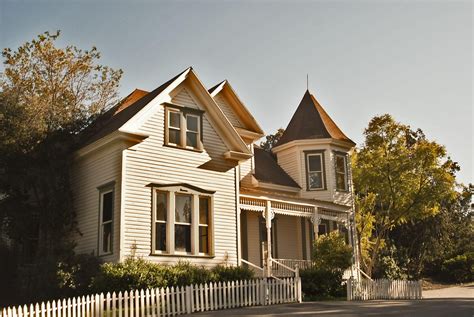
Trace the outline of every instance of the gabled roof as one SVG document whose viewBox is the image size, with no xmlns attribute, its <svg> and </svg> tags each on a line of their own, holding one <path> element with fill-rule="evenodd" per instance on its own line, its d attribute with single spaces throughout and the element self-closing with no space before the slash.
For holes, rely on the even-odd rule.
<svg viewBox="0 0 474 317">
<path fill-rule="evenodd" d="M 348 142 L 354 147 L 355 143 L 345 135 L 330 117 L 312 94 L 307 90 L 302 99 L 297 109 L 282 136 L 275 146 L 276 147 L 295 140 L 331 138 Z"/>
<path fill-rule="evenodd" d="M 272 154 L 258 147 L 254 147 L 255 171 L 254 177 L 259 181 L 266 183 L 292 187 L 297 188 L 301 188 L 278 164 L 276 160 Z"/>
<path fill-rule="evenodd" d="M 229 80 L 224 80 L 219 83 L 208 90 L 209 93 L 214 99 L 217 95 L 222 94 L 230 101 L 230 105 L 233 111 L 238 117 L 248 130 L 257 134 L 256 138 L 258 139 L 264 135 L 264 132 L 250 112 L 238 96 L 228 81 Z"/>
<path fill-rule="evenodd" d="M 168 81 L 158 87 L 151 92 L 147 92 L 142 90 L 136 89 L 115 106 L 110 109 L 100 116 L 84 131 L 80 145 L 84 146 L 98 140 L 107 135 L 117 130 L 131 118 L 147 105 L 152 100 L 171 84 L 175 80 L 187 70 L 185 70 Z"/>
</svg>

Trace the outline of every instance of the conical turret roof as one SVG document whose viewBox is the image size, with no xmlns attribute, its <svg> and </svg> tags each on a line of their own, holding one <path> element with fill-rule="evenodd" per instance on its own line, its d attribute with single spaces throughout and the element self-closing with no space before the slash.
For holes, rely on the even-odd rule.
<svg viewBox="0 0 474 317">
<path fill-rule="evenodd" d="M 347 142 L 354 146 L 356 145 L 352 140 L 347 137 L 330 117 L 312 94 L 307 90 L 302 99 L 299 105 L 282 136 L 275 146 L 276 147 L 295 140 L 314 139 L 320 139 L 331 138 Z"/>
</svg>

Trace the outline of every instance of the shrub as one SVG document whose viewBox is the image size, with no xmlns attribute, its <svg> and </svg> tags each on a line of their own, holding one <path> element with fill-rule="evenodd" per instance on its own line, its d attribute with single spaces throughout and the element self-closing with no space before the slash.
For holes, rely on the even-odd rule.
<svg viewBox="0 0 474 317">
<path fill-rule="evenodd" d="M 314 243 L 314 247 L 312 256 L 315 267 L 322 270 L 329 271 L 343 271 L 350 267 L 352 259 L 352 248 L 345 243 L 344 237 L 340 235 L 336 230 L 328 234 L 319 236 L 317 240 Z"/>
<path fill-rule="evenodd" d="M 75 296 L 84 294 L 88 292 L 92 284 L 94 276 L 97 276 L 100 271 L 101 262 L 99 258 L 93 255 L 82 254 L 80 255 L 74 255 L 65 260 L 61 261 L 57 264 L 57 268 L 56 275 L 58 283 L 57 284 L 62 296 Z"/>
<path fill-rule="evenodd" d="M 345 244 L 344 238 L 337 232 L 331 232 L 330 234 L 319 236 L 314 243 L 313 255 L 313 267 L 300 272 L 302 283 L 302 290 L 306 299 L 332 298 L 344 296 L 344 286 L 342 283 L 342 278 L 344 271 L 350 267 L 352 259 L 352 248 Z"/>
<path fill-rule="evenodd" d="M 320 269 L 313 267 L 305 270 L 301 270 L 300 274 L 302 283 L 302 291 L 306 300 L 314 300 L 319 299 L 341 297 L 345 295 L 345 288 L 342 282 L 342 274 L 337 271 L 329 271 Z"/>
<path fill-rule="evenodd" d="M 96 292 L 117 291 L 121 291 L 146 288 L 154 288 L 183 286 L 193 284 L 223 281 L 229 281 L 253 278 L 253 272 L 247 268 L 239 267 L 231 267 L 217 266 L 211 269 L 194 265 L 188 262 L 179 262 L 174 265 L 166 265 L 153 263 L 140 258 L 128 258 L 124 262 L 118 263 L 106 263 L 102 265 L 99 273 L 93 282 L 92 290 Z"/>
<path fill-rule="evenodd" d="M 467 253 L 460 255 L 454 257 L 447 260 L 443 261 L 441 268 L 442 278 L 448 281 L 453 282 L 458 282 L 458 283 L 474 281 L 474 252 L 467 252 Z"/>
<path fill-rule="evenodd" d="M 216 265 L 212 270 L 214 277 L 215 281 L 220 281 L 224 282 L 231 281 L 243 280 L 254 279 L 254 272 L 248 268 L 243 266 L 230 266 Z"/>
</svg>

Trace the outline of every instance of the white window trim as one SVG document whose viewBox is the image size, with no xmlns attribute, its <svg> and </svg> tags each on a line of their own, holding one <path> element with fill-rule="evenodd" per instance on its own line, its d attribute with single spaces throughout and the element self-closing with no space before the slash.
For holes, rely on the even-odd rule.
<svg viewBox="0 0 474 317">
<path fill-rule="evenodd" d="M 325 181 L 324 160 L 324 156 L 322 152 L 320 153 L 306 153 L 306 181 L 308 182 L 307 186 L 308 190 L 325 190 Z M 317 171 L 310 171 L 310 157 L 312 157 L 313 156 L 318 156 L 320 157 L 321 165 L 321 170 Z M 312 173 L 321 173 L 321 187 L 311 187 L 310 180 L 310 174 Z"/>
<path fill-rule="evenodd" d="M 192 113 L 186 113 L 182 110 L 178 108 L 166 107 L 165 109 L 166 113 L 166 117 L 165 140 L 165 145 L 196 151 L 202 151 L 203 146 L 202 141 L 202 128 L 201 124 L 202 120 L 202 114 L 200 115 Z M 180 138 L 181 144 L 176 144 L 169 141 L 169 130 L 171 129 L 180 131 Z M 187 125 L 187 116 L 197 117 L 197 123 L 198 127 L 197 131 L 188 130 Z M 171 127 L 170 122 L 171 117 L 170 114 L 171 112 L 180 114 L 180 125 L 179 129 L 175 127 Z M 189 146 L 187 144 L 187 132 L 197 133 L 197 147 Z"/>
<path fill-rule="evenodd" d="M 335 160 L 334 162 L 335 166 L 334 171 L 335 169 L 335 185 L 336 191 L 341 192 L 347 192 L 348 190 L 348 168 L 347 163 L 348 165 L 347 159 L 347 155 L 345 154 L 339 153 L 335 153 Z M 337 179 L 337 175 L 342 173 L 337 171 L 337 158 L 339 157 L 343 158 L 344 164 L 344 189 L 338 188 Z"/>
<path fill-rule="evenodd" d="M 152 203 L 152 221 L 153 225 L 151 229 L 152 231 L 152 243 L 151 255 L 162 255 L 191 256 L 189 257 L 198 256 L 213 257 L 214 255 L 214 213 L 214 198 L 212 194 L 206 194 L 185 188 L 179 187 L 165 187 L 163 188 L 153 188 Z M 175 222 L 175 210 L 176 194 L 192 195 L 191 235 L 191 252 L 175 251 L 175 225 L 184 224 Z M 166 251 L 157 250 L 155 245 L 156 229 L 154 225 L 156 220 L 156 192 L 167 193 L 167 211 L 166 234 Z M 209 253 L 199 253 L 199 197 L 209 197 L 209 228 L 208 232 L 209 236 Z"/>
<path fill-rule="evenodd" d="M 211 248 L 212 244 L 213 238 L 212 240 L 211 230 L 213 227 L 211 221 L 213 207 L 212 203 L 213 199 L 209 196 L 200 194 L 198 197 L 198 201 L 201 198 L 207 198 L 208 200 L 208 223 L 206 224 L 202 224 L 199 222 L 200 216 L 199 212 L 201 211 L 199 210 L 198 209 L 197 226 L 197 246 L 198 254 L 202 256 L 206 256 L 211 254 L 212 246 Z M 199 244 L 200 240 L 199 231 L 200 227 L 207 227 L 208 229 L 208 253 L 199 252 Z"/>
<path fill-rule="evenodd" d="M 169 200 L 169 192 L 158 190 L 153 190 L 153 198 L 152 203 L 153 201 L 152 210 L 152 243 L 152 248 L 153 252 L 158 254 L 161 253 L 166 253 L 166 250 L 160 250 L 156 250 L 156 223 L 164 223 L 166 227 L 166 240 L 168 239 L 167 235 L 168 231 L 168 224 L 169 220 L 168 216 Z M 166 221 L 156 219 L 156 212 L 157 212 L 156 208 L 157 196 L 159 194 L 165 194 L 166 198 L 167 210 Z M 165 245 L 165 249 L 166 249 L 166 243 Z"/>
<path fill-rule="evenodd" d="M 114 201 L 115 197 L 114 192 L 114 188 L 108 188 L 100 190 L 99 213 L 99 228 L 98 251 L 98 255 L 101 256 L 113 254 L 113 243 L 114 233 L 113 235 L 114 227 L 113 221 L 114 219 L 115 206 Z M 104 222 L 102 221 L 103 217 L 103 198 L 107 193 L 112 193 L 112 211 L 111 220 L 106 221 Z M 106 252 L 103 252 L 104 241 L 103 240 L 103 229 L 104 225 L 111 223 L 111 232 L 110 251 Z"/>
<path fill-rule="evenodd" d="M 197 115 L 193 114 L 186 114 L 185 116 L 184 114 L 186 128 L 185 133 L 185 145 L 187 149 L 189 149 L 200 150 L 201 130 L 201 117 Z M 195 133 L 197 136 L 197 147 L 189 146 L 187 144 L 187 134 L 188 132 Z M 197 131 L 189 130 L 187 126 L 187 119 L 188 115 L 190 117 L 195 117 L 197 120 Z"/>
</svg>

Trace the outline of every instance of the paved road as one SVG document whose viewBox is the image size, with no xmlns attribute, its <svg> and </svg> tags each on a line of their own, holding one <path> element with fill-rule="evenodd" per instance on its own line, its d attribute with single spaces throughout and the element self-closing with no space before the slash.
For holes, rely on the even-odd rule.
<svg viewBox="0 0 474 317">
<path fill-rule="evenodd" d="M 472 298 L 474 301 L 474 285 L 471 285 L 467 286 L 462 286 L 464 287 L 459 286 L 439 289 L 426 291 L 423 291 L 423 297 L 426 298 Z"/>
<path fill-rule="evenodd" d="M 229 316 L 341 316 L 345 317 L 354 316 L 396 316 L 439 317 L 443 316 L 454 317 L 474 317 L 474 286 L 456 287 L 423 292 L 424 300 L 401 300 L 387 301 L 383 300 L 371 301 L 353 301 L 355 302 L 339 301 L 307 302 L 300 304 L 289 304 L 270 306 L 249 307 L 249 308 L 210 312 L 197 314 L 195 316 L 220 316 L 224 315 Z M 452 298 L 457 295 L 460 298 Z"/>
</svg>

